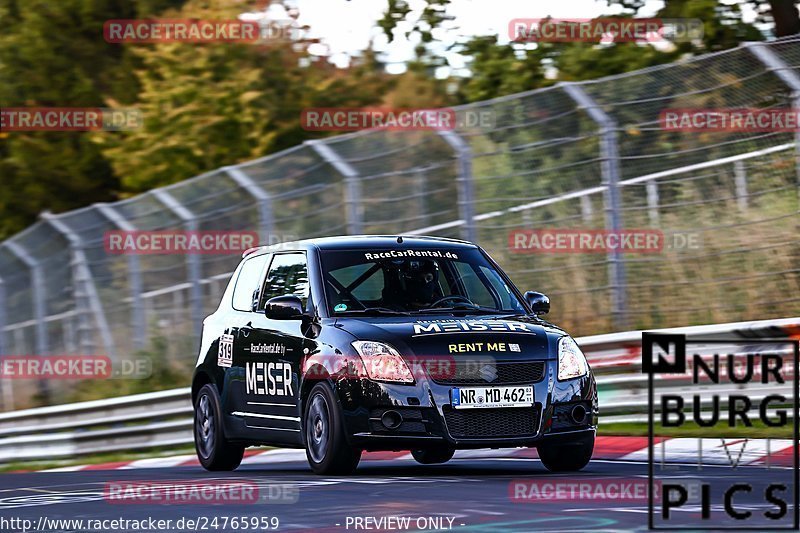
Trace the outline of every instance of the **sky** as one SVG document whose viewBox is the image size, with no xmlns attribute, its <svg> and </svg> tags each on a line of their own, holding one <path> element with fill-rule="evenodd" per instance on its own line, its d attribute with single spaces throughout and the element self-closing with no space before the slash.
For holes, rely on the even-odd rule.
<svg viewBox="0 0 800 533">
<path fill-rule="evenodd" d="M 387 5 L 386 0 L 293 0 L 299 11 L 298 23 L 311 27 L 310 36 L 322 38 L 324 48 L 318 48 L 319 53 L 328 56 L 333 63 L 342 67 L 348 65 L 350 57 L 367 48 L 372 39 L 376 50 L 380 51 L 390 73 L 399 73 L 405 71 L 405 62 L 413 58 L 414 43 L 408 41 L 402 34 L 407 27 L 399 26 L 398 37 L 391 44 L 375 22 L 382 17 Z M 446 12 L 455 18 L 444 30 L 435 35 L 443 54 L 448 54 L 451 63 L 456 70 L 464 67 L 461 56 L 445 51 L 448 46 L 468 36 L 495 34 L 500 36 L 502 42 L 508 42 L 508 25 L 510 20 L 517 18 L 544 18 L 550 16 L 556 18 L 588 19 L 603 15 L 613 15 L 623 11 L 617 6 L 608 6 L 605 0 L 453 0 Z M 646 0 L 645 5 L 639 12 L 640 17 L 651 16 L 664 5 L 662 0 Z M 268 10 L 269 17 L 286 18 L 285 11 L 280 7 L 273 5 Z M 419 10 L 424 6 L 424 0 L 408 0 L 412 9 Z"/>
<path fill-rule="evenodd" d="M 382 17 L 387 5 L 386 0 L 294 0 L 300 13 L 298 23 L 311 27 L 311 36 L 321 38 L 325 46 L 325 53 L 337 66 L 346 66 L 351 56 L 368 47 L 370 40 L 374 40 L 376 50 L 383 52 L 381 59 L 387 63 L 387 70 L 391 73 L 403 72 L 405 62 L 413 58 L 414 43 L 408 41 L 402 34 L 407 27 L 403 25 L 398 26 L 399 37 L 390 44 L 380 28 L 376 27 L 376 21 Z M 543 18 L 547 16 L 566 18 L 591 18 L 603 14 L 612 14 L 621 10 L 607 7 L 605 0 L 460 0 L 453 0 L 447 11 L 454 19 L 446 30 L 435 34 L 437 41 L 442 41 L 442 54 L 448 45 L 457 42 L 461 36 L 496 34 L 501 36 L 501 42 L 507 42 L 509 20 L 516 18 Z M 648 1 L 648 6 L 642 11 L 643 16 L 658 9 L 664 3 L 660 1 Z M 271 17 L 285 18 L 285 10 L 274 5 L 267 10 Z M 423 0 L 408 0 L 411 7 L 418 11 L 425 5 Z M 457 68 L 460 58 L 454 53 L 451 57 Z"/>
</svg>

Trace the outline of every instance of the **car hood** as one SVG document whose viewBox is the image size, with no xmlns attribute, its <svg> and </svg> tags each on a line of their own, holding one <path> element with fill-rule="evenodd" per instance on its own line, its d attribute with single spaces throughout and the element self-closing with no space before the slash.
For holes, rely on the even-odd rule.
<svg viewBox="0 0 800 533">
<path fill-rule="evenodd" d="M 438 315 L 434 317 L 429 315 L 424 317 L 349 317 L 337 319 L 338 326 L 351 334 L 357 339 L 384 342 L 393 346 L 403 355 L 428 356 L 450 355 L 455 357 L 480 354 L 490 356 L 497 360 L 546 359 L 553 357 L 549 349 L 548 335 L 563 336 L 563 332 L 532 317 L 522 316 L 505 317 L 493 316 L 464 316 Z"/>
</svg>

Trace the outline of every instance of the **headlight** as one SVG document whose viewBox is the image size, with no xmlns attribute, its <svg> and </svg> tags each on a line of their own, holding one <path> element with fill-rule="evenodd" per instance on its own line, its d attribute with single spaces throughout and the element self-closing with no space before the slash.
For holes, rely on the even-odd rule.
<svg viewBox="0 0 800 533">
<path fill-rule="evenodd" d="M 355 341 L 351 343 L 358 353 L 363 363 L 367 376 L 371 380 L 398 383 L 414 383 L 413 375 L 402 357 L 393 347 L 385 343 L 370 341 Z"/>
<path fill-rule="evenodd" d="M 588 373 L 588 364 L 583 353 L 573 339 L 568 336 L 560 338 L 558 345 L 558 380 L 561 381 L 583 376 Z"/>
</svg>

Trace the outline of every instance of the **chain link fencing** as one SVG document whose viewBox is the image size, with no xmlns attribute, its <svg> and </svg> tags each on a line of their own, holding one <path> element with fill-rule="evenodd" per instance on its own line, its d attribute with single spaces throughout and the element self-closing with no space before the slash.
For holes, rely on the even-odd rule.
<svg viewBox="0 0 800 533">
<path fill-rule="evenodd" d="M 422 234 L 476 240 L 500 263 L 520 288 L 548 293 L 554 303 L 550 319 L 575 335 L 800 315 L 800 132 L 667 132 L 658 123 L 661 111 L 680 108 L 800 108 L 800 37 L 760 43 L 599 80 L 568 83 L 455 108 L 458 127 L 447 131 L 364 131 L 313 141 L 261 159 L 221 169 L 120 202 L 96 205 L 59 215 L 44 214 L 38 222 L 0 245 L 0 354 L 104 354 L 114 359 L 149 349 L 157 338 L 169 339 L 162 345 L 169 359 L 190 370 L 195 358 L 202 319 L 217 306 L 238 255 L 116 255 L 107 253 L 103 238 L 109 231 L 195 230 L 258 230 L 262 242 L 346 234 Z M 665 247 L 658 253 L 516 253 L 509 244 L 509 233 L 522 229 L 594 229 L 618 231 L 629 227 L 662 231 Z M 54 403 L 58 394 L 19 382 L 0 380 L 4 410 L 29 406 L 43 393 Z M 491 117 L 491 126 L 471 126 L 477 113 Z"/>
</svg>

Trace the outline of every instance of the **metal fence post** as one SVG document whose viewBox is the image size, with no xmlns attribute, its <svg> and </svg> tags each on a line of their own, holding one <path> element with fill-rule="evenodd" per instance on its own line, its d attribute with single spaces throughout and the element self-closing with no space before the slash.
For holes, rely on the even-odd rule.
<svg viewBox="0 0 800 533">
<path fill-rule="evenodd" d="M 127 257 L 127 261 L 131 299 L 132 344 L 133 348 L 139 350 L 145 348 L 147 340 L 147 325 L 145 311 L 142 299 L 143 287 L 141 275 L 141 266 L 138 256 L 134 253 L 129 253 Z M 98 203 L 93 205 L 102 216 L 106 218 L 120 230 L 133 233 L 137 229 L 116 210 L 110 204 Z"/>
<path fill-rule="evenodd" d="M 748 204 L 748 191 L 746 169 L 743 161 L 736 161 L 734 164 L 734 176 L 736 196 L 738 206 L 741 211 L 747 210 Z"/>
<path fill-rule="evenodd" d="M 28 352 L 25 346 L 25 342 L 23 329 L 19 327 L 13 329 L 13 340 L 14 344 L 13 346 L 13 350 L 15 354 L 24 354 L 28 353 Z"/>
<path fill-rule="evenodd" d="M 35 325 L 35 349 L 39 357 L 49 356 L 49 343 L 46 320 L 45 284 L 41 263 L 28 252 L 23 246 L 12 240 L 7 240 L 2 244 L 29 269 L 30 275 Z M 50 396 L 50 387 L 46 380 L 42 379 L 37 382 L 44 404 L 49 404 Z"/>
<path fill-rule="evenodd" d="M 201 266 L 199 254 L 190 253 L 186 255 L 187 267 L 190 285 L 190 314 L 196 337 L 199 338 L 202 332 L 203 310 L 203 304 L 201 282 Z M 197 217 L 165 190 L 159 189 L 154 189 L 149 192 L 178 217 L 182 220 L 189 231 L 197 231 Z"/>
<path fill-rule="evenodd" d="M 221 168 L 232 180 L 249 194 L 258 202 L 259 222 L 259 232 L 261 235 L 261 245 L 271 244 L 270 234 L 274 229 L 274 221 L 271 195 L 262 188 L 248 175 L 244 171 L 237 167 L 230 166 Z"/>
<path fill-rule="evenodd" d="M 6 297 L 5 284 L 4 280 L 0 277 L 0 357 L 9 355 L 7 349 L 5 328 L 7 324 L 6 315 Z M 2 407 L 4 411 L 13 409 L 13 394 L 11 380 L 0 379 L 0 402 L 2 402 Z"/>
<path fill-rule="evenodd" d="M 591 223 L 593 216 L 593 211 L 591 199 L 589 195 L 585 195 L 580 197 L 580 203 L 582 218 L 585 223 Z"/>
<path fill-rule="evenodd" d="M 778 56 L 767 44 L 759 42 L 750 42 L 743 44 L 747 49 L 773 73 L 784 83 L 791 89 L 792 106 L 794 110 L 800 109 L 800 77 L 795 70 Z M 795 129 L 795 151 L 796 169 L 798 189 L 798 200 L 800 203 L 800 129 Z"/>
<path fill-rule="evenodd" d="M 458 162 L 458 177 L 457 175 L 459 215 L 464 222 L 462 236 L 466 241 L 477 242 L 477 233 L 475 225 L 474 206 L 474 188 L 472 168 L 472 154 L 471 147 L 453 130 L 439 130 L 437 132 L 455 152 Z"/>
<path fill-rule="evenodd" d="M 361 201 L 361 185 L 359 173 L 346 161 L 339 156 L 332 148 L 322 141 L 316 140 L 311 140 L 304 143 L 309 146 L 325 161 L 335 168 L 337 172 L 344 177 L 345 187 L 345 201 L 347 208 L 347 223 L 348 233 L 352 235 L 363 234 L 363 226 L 364 210 Z"/>
<path fill-rule="evenodd" d="M 92 333 L 85 312 L 90 311 L 94 316 L 106 353 L 112 360 L 116 360 L 116 350 L 112 334 L 98 294 L 95 286 L 82 241 L 78 234 L 62 221 L 49 212 L 45 212 L 40 216 L 59 233 L 63 235 L 69 243 L 72 259 L 71 267 L 73 279 L 73 286 L 75 305 L 79 315 L 78 344 L 83 352 L 91 355 L 94 351 L 94 342 Z"/>
<path fill-rule="evenodd" d="M 648 215 L 650 223 L 653 227 L 659 226 L 660 219 L 659 208 L 659 195 L 657 182 L 654 180 L 650 180 L 646 182 L 646 191 L 648 210 Z"/>
<path fill-rule="evenodd" d="M 419 226 L 426 226 L 430 224 L 428 210 L 426 206 L 427 184 L 427 174 L 426 170 L 422 169 L 413 173 L 413 193 L 415 196 L 415 202 L 420 217 L 418 222 Z"/>
<path fill-rule="evenodd" d="M 5 284 L 4 280 L 0 276 L 0 356 L 7 355 L 7 349 L 5 328 L 7 324 L 6 316 L 6 297 Z"/>
<path fill-rule="evenodd" d="M 2 277 L 0 277 L 0 357 L 8 355 L 6 341 L 6 335 L 5 328 L 7 324 L 6 315 L 6 298 L 5 283 Z M 0 378 L 0 400 L 3 411 L 13 409 L 13 393 L 11 390 L 11 384 L 10 380 Z"/>
<path fill-rule="evenodd" d="M 561 86 L 567 94 L 580 108 L 584 109 L 593 121 L 599 125 L 602 180 L 605 190 L 605 229 L 616 233 L 622 230 L 620 193 L 619 188 L 620 172 L 616 121 L 601 108 L 583 89 L 579 84 L 562 82 Z M 627 286 L 624 261 L 620 249 L 612 249 L 608 254 L 610 287 L 612 291 L 614 324 L 615 328 L 622 330 L 627 326 Z"/>
</svg>

